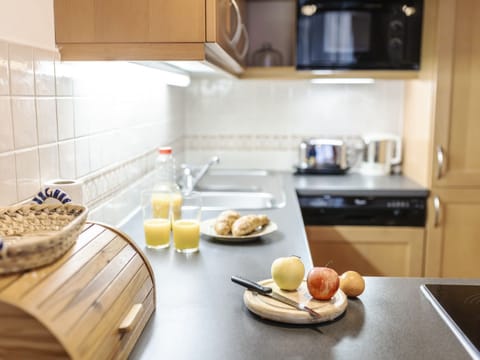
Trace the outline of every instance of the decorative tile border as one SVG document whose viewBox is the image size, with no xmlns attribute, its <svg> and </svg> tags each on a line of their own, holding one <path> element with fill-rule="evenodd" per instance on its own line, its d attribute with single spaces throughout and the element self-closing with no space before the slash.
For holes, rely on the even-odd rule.
<svg viewBox="0 0 480 360">
<path fill-rule="evenodd" d="M 153 171 L 157 152 L 155 148 L 145 153 L 135 157 L 127 161 L 103 169 L 95 173 L 80 179 L 84 184 L 84 193 L 85 205 L 92 208 L 101 204 L 114 196 L 119 192 Z M 183 154 L 183 138 L 180 138 L 171 143 L 164 146 L 172 146 L 176 154 Z"/>
<path fill-rule="evenodd" d="M 147 185 L 150 180 L 154 166 L 157 153 L 156 148 L 129 160 L 104 169 L 96 173 L 82 178 L 83 183 L 84 203 L 90 210 L 89 219 L 103 222 L 118 226 L 124 222 L 134 213 L 138 210 L 139 202 L 139 188 Z M 184 151 L 184 140 L 182 136 L 171 143 L 165 145 L 173 148 L 180 164 Z"/>
<path fill-rule="evenodd" d="M 325 138 L 340 137 L 340 136 L 331 134 L 294 134 L 290 135 L 278 134 L 218 134 L 214 135 L 189 135 L 185 137 L 185 151 L 221 150 L 234 151 L 238 150 L 249 151 L 296 151 L 300 143 L 304 139 L 319 137 Z M 359 139 L 353 135 L 341 136 L 346 141 Z"/>
</svg>

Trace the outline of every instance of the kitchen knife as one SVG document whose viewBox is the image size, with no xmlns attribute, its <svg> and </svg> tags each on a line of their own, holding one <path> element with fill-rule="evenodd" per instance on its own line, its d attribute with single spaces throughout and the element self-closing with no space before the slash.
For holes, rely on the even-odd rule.
<svg viewBox="0 0 480 360">
<path fill-rule="evenodd" d="M 255 282 L 236 276 L 231 277 L 232 282 L 236 283 L 245 287 L 248 289 L 258 293 L 262 295 L 270 297 L 276 300 L 300 310 L 308 312 L 312 317 L 319 318 L 322 316 L 312 309 L 305 305 L 297 302 L 274 291 L 269 287 L 265 287 Z"/>
</svg>

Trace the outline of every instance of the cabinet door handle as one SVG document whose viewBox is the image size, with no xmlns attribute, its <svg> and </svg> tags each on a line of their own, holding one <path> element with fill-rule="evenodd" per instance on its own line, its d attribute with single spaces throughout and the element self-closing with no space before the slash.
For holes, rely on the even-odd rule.
<svg viewBox="0 0 480 360">
<path fill-rule="evenodd" d="M 443 149 L 441 145 L 438 145 L 436 150 L 437 160 L 437 179 L 439 179 L 441 178 L 443 174 L 444 162 L 445 158 L 444 157 L 444 153 Z"/>
<path fill-rule="evenodd" d="M 440 223 L 441 209 L 441 204 L 440 200 L 438 196 L 435 196 L 433 199 L 434 213 L 434 227 L 438 227 Z"/>
<path fill-rule="evenodd" d="M 230 39 L 231 44 L 235 47 L 239 41 L 241 37 L 242 31 L 242 24 L 243 22 L 240 10 L 236 0 L 230 0 L 231 3 L 235 11 L 235 13 L 237 21 L 237 26 L 233 36 L 231 40 Z"/>
</svg>

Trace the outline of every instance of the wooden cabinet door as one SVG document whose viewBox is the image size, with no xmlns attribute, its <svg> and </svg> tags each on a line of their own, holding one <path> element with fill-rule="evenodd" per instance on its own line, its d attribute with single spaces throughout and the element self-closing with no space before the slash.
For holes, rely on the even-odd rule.
<svg viewBox="0 0 480 360">
<path fill-rule="evenodd" d="M 340 274 L 348 270 L 355 270 L 363 275 L 376 276 L 422 276 L 423 270 L 424 228 L 404 227 L 336 226 L 306 226 L 306 231 L 314 266 L 324 266 L 328 264 Z"/>
<path fill-rule="evenodd" d="M 435 277 L 447 277 L 480 278 L 480 190 L 457 190 L 433 189 L 429 203 L 429 216 L 427 228 L 426 243 L 425 275 Z"/>
<path fill-rule="evenodd" d="M 205 42 L 205 14 L 206 10 L 205 1 L 201 0 L 86 0 L 79 1 L 74 0 L 54 0 L 54 7 L 56 42 L 61 43 L 163 43 Z"/>
<path fill-rule="evenodd" d="M 436 119 L 434 143 L 434 168 L 433 187 L 472 186 L 480 186 L 480 54 L 480 0 L 443 0 L 439 2 L 438 65 L 438 78 L 437 99 L 435 109 Z M 443 151 L 443 166 L 439 165 L 441 160 Z"/>
</svg>

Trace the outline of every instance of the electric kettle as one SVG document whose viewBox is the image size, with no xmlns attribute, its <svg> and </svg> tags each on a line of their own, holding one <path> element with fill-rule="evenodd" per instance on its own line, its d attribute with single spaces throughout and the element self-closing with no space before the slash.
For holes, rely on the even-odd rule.
<svg viewBox="0 0 480 360">
<path fill-rule="evenodd" d="M 391 174 L 392 166 L 401 164 L 402 152 L 402 142 L 399 136 L 391 134 L 377 134 L 373 135 L 368 135 L 363 137 L 365 144 L 363 158 L 360 168 L 360 172 L 366 175 L 384 175 Z"/>
</svg>

